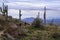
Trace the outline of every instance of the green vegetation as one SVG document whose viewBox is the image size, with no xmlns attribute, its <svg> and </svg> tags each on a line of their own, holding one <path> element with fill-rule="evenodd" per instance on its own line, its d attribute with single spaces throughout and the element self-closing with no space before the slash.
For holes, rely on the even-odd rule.
<svg viewBox="0 0 60 40">
<path fill-rule="evenodd" d="M 41 21 L 39 18 L 37 18 L 33 21 L 32 26 L 37 28 L 41 27 L 42 22 Z"/>
<path fill-rule="evenodd" d="M 10 36 L 12 36 L 16 39 L 13 40 L 60 40 L 60 28 L 57 28 L 59 27 L 49 25 L 48 27 L 44 26 L 45 29 L 44 30 L 42 29 L 41 31 L 41 27 L 40 29 L 41 25 L 39 28 L 38 26 L 34 27 L 30 25 L 29 26 L 20 28 L 17 29 L 18 33 L 17 31 L 18 35 L 13 36 L 14 34 Z M 10 27 L 6 24 L 8 24 L 8 22 L 1 20 L 0 19 L 0 23 L 6 30 L 6 27 Z M 5 33 L 1 36 L 1 40 L 11 40 L 13 39 L 9 38 Z M 35 25 L 38 25 L 36 24 L 32 23 Z M 15 24 L 17 21 L 16 19 Z M 12 28 L 11 31 L 12 33 Z M 37 23 L 38 23 L 38 22 L 37 21 Z M 40 21 L 40 23 L 41 23 L 41 22 Z M 43 27 L 43 24 L 42 26 Z M 36 29 L 36 27 L 37 27 L 37 28 Z M 19 30 L 18 31 L 18 29 L 19 29 Z M 14 33 L 15 33 L 15 32 L 14 31 Z"/>
<path fill-rule="evenodd" d="M 55 25 L 49 25 L 46 27 L 39 18 L 37 18 L 33 21 L 32 25 L 28 25 L 27 23 L 25 27 L 24 22 L 21 22 L 22 25 L 21 26 L 18 25 L 20 24 L 20 21 L 17 19 L 12 18 L 6 21 L 6 20 L 0 20 L 0 25 L 1 25 L 0 29 L 2 29 L 2 30 L 0 30 L 0 31 L 3 31 L 4 29 L 5 31 L 3 33 L 0 37 L 1 40 L 60 40 L 60 28 L 58 26 L 55 26 Z M 10 27 L 9 23 L 12 23 L 17 26 L 17 28 L 13 28 L 14 26 L 11 25 L 12 27 Z M 8 36 L 7 34 L 9 34 L 11 37 Z M 3 27 L 1 28 L 1 27 Z M 0 33 L 2 33 L 0 32 Z M 6 34 L 6 33 L 8 33 Z M 6 30 L 5 30 L 6 29 Z M 12 38 L 11 38 L 12 37 Z"/>
<path fill-rule="evenodd" d="M 8 16 L 8 6 L 6 6 L 6 8 L 4 5 L 5 9 L 3 9 L 2 14 L 3 12 L 3 16 L 0 16 L 3 17 L 4 15 L 5 19 L 6 20 L 2 20 L 2 18 L 0 20 L 0 40 L 60 40 L 60 28 L 57 26 L 53 24 L 53 19 L 51 22 L 47 27 L 46 24 L 46 6 L 44 9 L 44 23 L 42 23 L 42 21 L 39 17 L 39 13 L 38 11 L 38 16 L 37 17 L 30 26 L 28 23 L 26 23 L 14 18 L 11 17 L 13 16 Z M 21 14 L 20 16 L 21 19 Z M 21 13 L 21 11 L 19 12 Z M 4 4 L 4 3 L 3 2 L 3 4 Z M 6 14 L 5 15 L 5 13 L 6 13 Z"/>
</svg>

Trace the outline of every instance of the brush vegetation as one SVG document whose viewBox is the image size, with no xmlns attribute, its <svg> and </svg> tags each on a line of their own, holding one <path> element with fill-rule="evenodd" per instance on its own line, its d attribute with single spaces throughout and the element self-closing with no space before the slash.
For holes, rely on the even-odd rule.
<svg viewBox="0 0 60 40">
<path fill-rule="evenodd" d="M 27 24 L 24 24 L 24 22 L 21 21 L 21 23 L 22 25 L 20 26 L 20 21 L 18 19 L 15 19 L 13 18 L 11 21 L 8 20 L 6 21 L 6 20 L 0 20 L 0 33 L 1 33 L 1 30 L 4 33 L 0 34 L 1 36 L 0 36 L 0 40 L 60 40 L 60 28 L 58 26 L 55 25 L 48 25 L 48 26 L 44 25 L 44 23 L 42 23 L 42 21 L 40 19 L 37 19 L 37 18 L 33 21 L 33 23 L 30 25 L 27 23 Z M 14 26 L 11 25 L 10 27 L 10 24 L 9 23 L 14 23 L 17 26 L 17 28 L 15 27 L 15 28 L 13 28 Z M 12 27 L 11 27 L 12 26 Z"/>
</svg>

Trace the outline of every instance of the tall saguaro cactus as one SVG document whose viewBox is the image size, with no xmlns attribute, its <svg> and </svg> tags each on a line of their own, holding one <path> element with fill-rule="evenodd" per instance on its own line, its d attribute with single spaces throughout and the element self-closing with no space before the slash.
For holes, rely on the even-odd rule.
<svg viewBox="0 0 60 40">
<path fill-rule="evenodd" d="M 5 12 L 6 14 L 5 13 L 6 19 L 7 21 L 8 17 L 8 5 L 6 5 L 5 8 Z"/>
<path fill-rule="evenodd" d="M 40 12 L 38 12 L 37 18 L 39 18 Z"/>
<path fill-rule="evenodd" d="M 19 10 L 19 19 L 21 22 L 21 18 L 22 14 L 21 16 L 21 10 Z"/>
<path fill-rule="evenodd" d="M 5 6 L 3 2 L 2 9 L 3 16 L 5 16 Z"/>
<path fill-rule="evenodd" d="M 46 7 L 44 7 L 44 23 L 46 26 Z"/>
<path fill-rule="evenodd" d="M 21 27 L 21 18 L 22 14 L 21 16 L 21 10 L 19 10 L 19 15 L 20 25 Z"/>
<path fill-rule="evenodd" d="M 5 5 L 3 1 L 3 5 L 2 8 L 3 6 L 2 10 L 3 16 L 7 17 L 5 18 L 7 21 L 8 17 L 8 5 Z"/>
</svg>

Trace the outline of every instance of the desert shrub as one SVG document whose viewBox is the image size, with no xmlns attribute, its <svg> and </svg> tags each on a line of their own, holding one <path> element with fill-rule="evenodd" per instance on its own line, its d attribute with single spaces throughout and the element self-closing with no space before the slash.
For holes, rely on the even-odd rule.
<svg viewBox="0 0 60 40">
<path fill-rule="evenodd" d="M 4 34 L 1 36 L 1 40 L 13 40 L 6 35 L 6 34 Z"/>
<path fill-rule="evenodd" d="M 43 29 L 43 27 L 42 20 L 38 18 L 37 18 L 33 21 L 32 25 L 33 27 Z"/>
<path fill-rule="evenodd" d="M 56 40 L 60 40 L 60 32 L 56 32 L 51 36 Z"/>
</svg>

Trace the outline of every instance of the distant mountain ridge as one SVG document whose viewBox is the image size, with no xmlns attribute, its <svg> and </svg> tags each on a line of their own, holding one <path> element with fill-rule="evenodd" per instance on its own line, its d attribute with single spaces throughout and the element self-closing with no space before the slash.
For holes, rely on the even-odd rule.
<svg viewBox="0 0 60 40">
<path fill-rule="evenodd" d="M 31 23 L 35 20 L 33 19 L 35 18 L 32 17 L 28 18 L 22 19 L 23 22 Z"/>
<path fill-rule="evenodd" d="M 60 26 L 60 19 L 55 19 L 54 18 L 53 23 Z M 50 23 L 51 23 L 52 20 L 47 20 L 48 25 Z"/>
<path fill-rule="evenodd" d="M 32 23 L 33 22 L 35 18 L 32 17 L 28 18 L 22 19 L 23 22 Z M 59 25 L 60 25 L 60 19 L 54 19 L 53 22 L 54 24 Z M 47 25 L 48 24 L 51 23 L 52 19 L 48 20 L 50 19 L 46 20 Z M 43 20 L 43 19 L 42 18 L 42 20 Z"/>
</svg>

